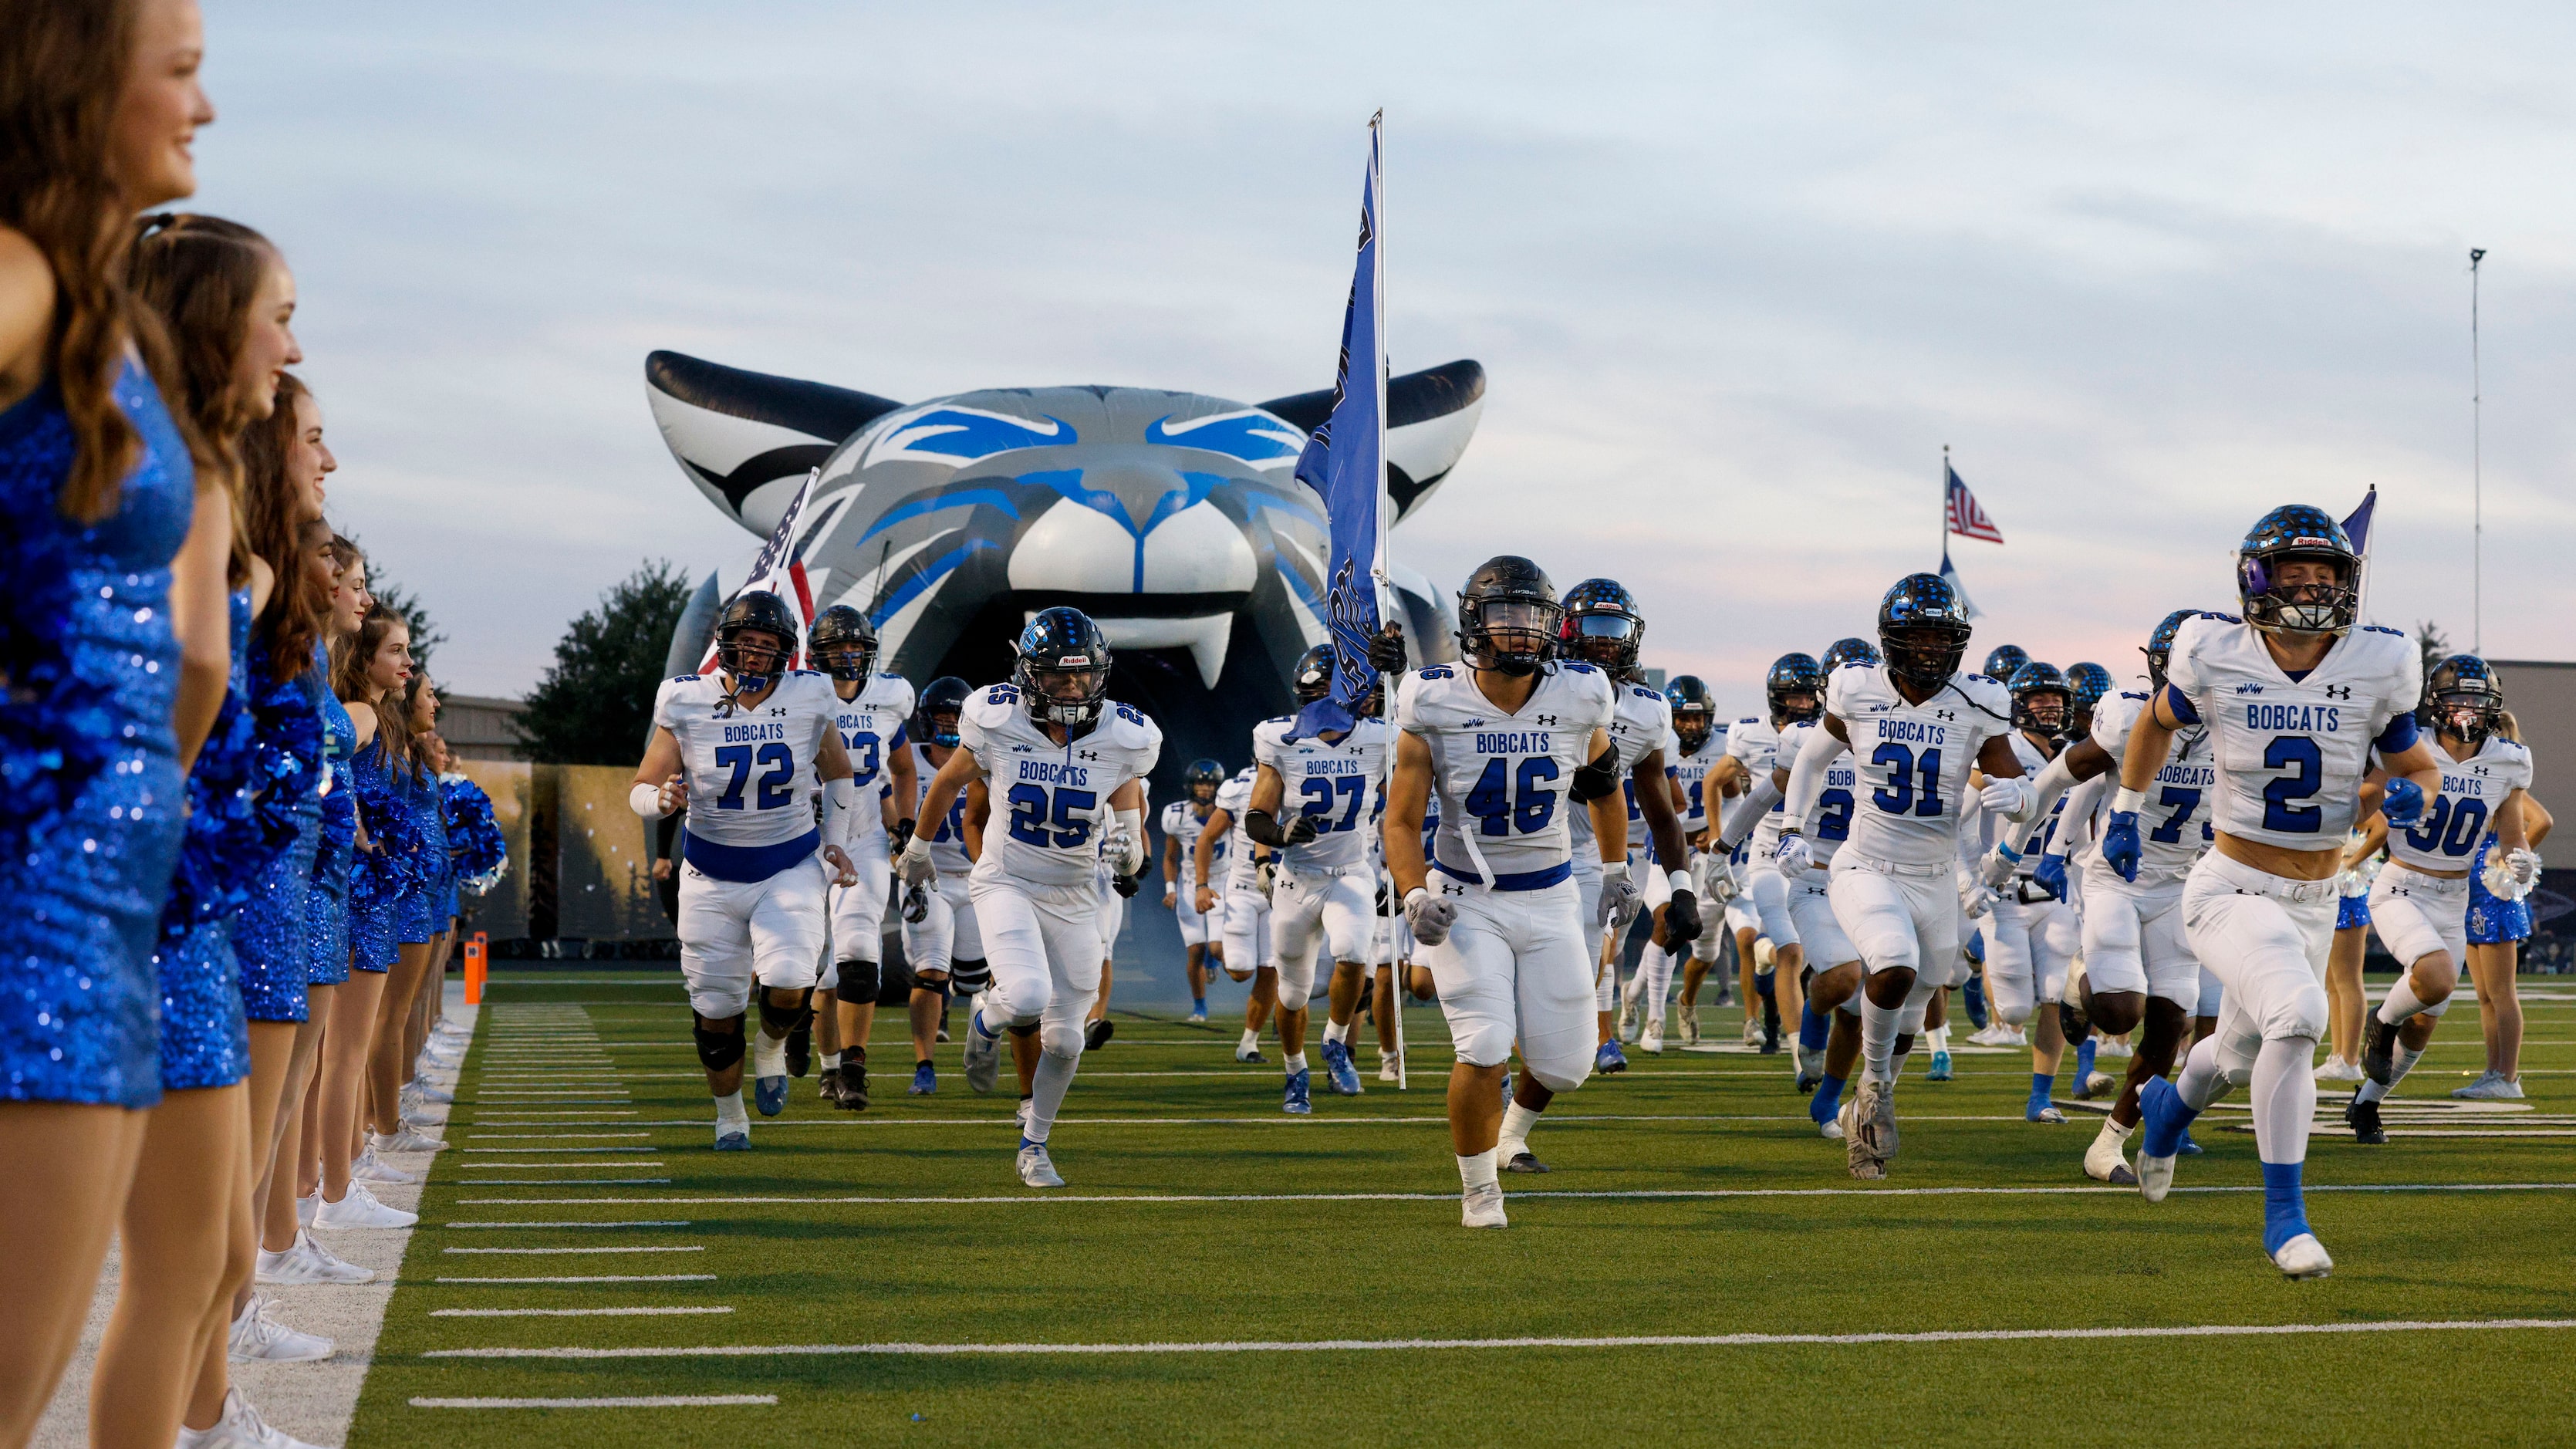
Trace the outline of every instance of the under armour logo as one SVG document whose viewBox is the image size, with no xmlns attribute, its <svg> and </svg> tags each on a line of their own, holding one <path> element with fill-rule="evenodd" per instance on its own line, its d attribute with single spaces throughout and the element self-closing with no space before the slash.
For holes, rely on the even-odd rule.
<svg viewBox="0 0 2576 1449">
<path fill-rule="evenodd" d="M 2349 700 L 2352 696 L 2351 686 L 2346 685 L 2330 685 L 2324 687 L 2323 691 L 2327 698 L 2338 700 Z"/>
<path fill-rule="evenodd" d="M 1558 717 L 1551 714 L 1543 714 L 1534 717 L 1534 724 L 1545 727 L 1555 727 L 1558 723 Z"/>
<path fill-rule="evenodd" d="M 1939 710 L 1934 712 L 1936 718 L 1943 721 L 1954 721 L 1956 717 L 1955 712 L 1948 710 Z"/>
<path fill-rule="evenodd" d="M 1077 758 L 1087 761 L 1097 761 L 1100 757 L 1096 751 L 1088 750 L 1076 751 Z"/>
</svg>

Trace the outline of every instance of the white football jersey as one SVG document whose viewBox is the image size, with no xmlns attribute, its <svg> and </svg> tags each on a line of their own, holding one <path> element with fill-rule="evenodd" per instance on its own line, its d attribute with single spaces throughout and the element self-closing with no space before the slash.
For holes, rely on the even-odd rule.
<svg viewBox="0 0 2576 1449">
<path fill-rule="evenodd" d="M 1837 755 L 1826 769 L 1824 786 L 1804 823 L 1811 861 L 1821 871 L 1850 836 L 1853 825 L 1858 775 L 1850 754 Z M 1813 720 L 1793 724 L 1781 733 L 1780 758 L 1793 761 L 1807 739 L 1807 733 L 1822 726 Z M 1778 832 L 1769 815 L 1756 828 L 1757 832 L 1769 825 L 1775 844 Z"/>
<path fill-rule="evenodd" d="M 722 702 L 727 687 L 719 675 L 684 675 L 664 682 L 657 693 L 652 720 L 678 739 L 689 796 L 686 833 L 720 848 L 779 846 L 820 832 L 814 802 L 819 789 L 816 763 L 838 702 L 824 674 L 792 670 L 757 704 L 728 709 Z"/>
<path fill-rule="evenodd" d="M 1998 840 L 2017 835 L 2022 827 L 1983 809 L 1981 801 L 1973 792 L 1962 803 L 1961 859 L 1973 869 Z M 2014 873 L 2025 880 L 2034 874 L 2039 857 L 2048 850 L 2061 826 L 2065 797 L 2061 796 L 2052 806 L 2050 815 Z M 2051 755 L 2019 729 L 2012 729 L 2005 735 L 2026 778 L 2034 777 L 2050 763 Z"/>
<path fill-rule="evenodd" d="M 1311 842 L 1284 851 L 1284 863 L 1293 870 L 1329 870 L 1366 863 L 1365 840 L 1382 809 L 1380 798 L 1389 732 L 1383 720 L 1363 719 L 1337 744 L 1310 735 L 1291 739 L 1297 718 L 1293 714 L 1265 721 L 1253 730 L 1254 759 L 1279 775 L 1284 789 L 1279 818 L 1283 828 L 1293 812 L 1313 818 L 1317 834 Z"/>
<path fill-rule="evenodd" d="M 2290 680 L 2270 655 L 2257 629 L 2222 615 L 2205 614 L 2182 622 L 2167 664 L 2168 688 L 2189 702 L 2189 712 L 2207 727 L 2221 781 L 2215 824 L 2220 832 L 2297 851 L 2338 848 L 2357 813 L 2359 788 L 2376 738 L 2398 716 L 2413 711 L 2421 695 L 2421 659 L 2415 644 L 2401 632 L 2379 626 L 2358 626 L 2336 641 L 2319 665 L 2298 682 Z"/>
<path fill-rule="evenodd" d="M 1612 724 L 1608 727 L 1626 808 L 1628 823 L 1626 838 L 1629 860 L 1638 861 L 1650 843 L 1636 792 L 1633 770 L 1646 754 L 1666 746 L 1672 735 L 1669 703 L 1660 692 L 1641 685 L 1611 683 L 1615 694 Z M 1569 812 L 1573 854 L 1578 863 L 1599 860 L 1589 810 L 1577 807 Z M 1672 767 L 1669 753 L 1666 758 L 1667 772 Z"/>
<path fill-rule="evenodd" d="M 1248 766 L 1221 784 L 1214 805 L 1227 813 L 1232 824 L 1214 849 L 1209 879 L 1211 885 L 1221 890 L 1233 887 L 1254 889 L 1256 875 L 1255 847 L 1243 830 L 1256 772 L 1253 767 Z"/>
<path fill-rule="evenodd" d="M 2214 842 L 2213 815 L 2218 778 L 2205 727 L 2194 723 L 2176 733 L 2166 762 L 2146 791 L 2139 822 L 2141 846 L 2138 883 L 2182 877 Z M 2144 692 L 2125 691 L 2104 699 L 2096 706 L 2092 740 L 2113 758 L 2115 775 L 2124 758 L 2130 732 L 2151 698 Z M 2098 830 L 2082 859 L 2099 857 Z"/>
<path fill-rule="evenodd" d="M 916 828 L 927 840 L 934 866 L 942 877 L 964 877 L 972 868 L 974 860 L 967 854 L 963 825 L 968 792 L 962 789 L 957 792 L 947 814 L 936 822 L 917 822 Z M 917 784 L 924 797 L 939 768 L 929 757 L 929 746 L 916 741 L 907 746 L 913 752 Z M 920 799 L 919 795 L 912 803 L 912 812 L 917 815 Z"/>
<path fill-rule="evenodd" d="M 1783 751 L 1784 732 L 1765 717 L 1749 717 L 1736 722 L 1727 734 L 1726 753 L 1740 762 L 1746 770 L 1748 787 L 1770 779 L 1775 769 L 1794 764 L 1796 755 Z M 1775 802 L 1756 824 L 1748 843 L 1751 861 L 1766 867 L 1775 849 L 1781 829 L 1785 825 L 1784 802 Z"/>
<path fill-rule="evenodd" d="M 1684 754 L 1677 732 L 1667 736 L 1665 756 L 1685 794 L 1686 808 L 1683 818 L 1683 828 L 1686 835 L 1697 834 L 1709 827 L 1710 821 L 1703 792 L 1707 776 L 1715 762 L 1727 754 L 1728 734 L 1722 725 L 1714 729 L 1696 754 Z"/>
<path fill-rule="evenodd" d="M 1857 798 L 1849 846 L 1866 857 L 1900 864 L 1933 865 L 1955 860 L 1962 801 L 1968 795 L 1967 778 L 1985 741 L 2009 730 L 2010 699 L 2005 685 L 1979 674 L 1959 673 L 1923 703 L 1907 703 L 1880 665 L 1850 664 L 1837 669 L 1829 679 L 1826 711 L 1843 721 L 1854 761 Z"/>
<path fill-rule="evenodd" d="M 840 732 L 853 769 L 853 783 L 861 793 L 861 808 L 854 812 L 853 840 L 863 841 L 885 829 L 877 800 L 887 787 L 886 756 L 909 742 L 905 729 L 913 711 L 914 689 L 900 675 L 876 674 L 866 680 L 854 700 L 836 700 L 835 725 Z"/>
<path fill-rule="evenodd" d="M 2442 769 L 2442 793 L 2428 801 L 2418 825 L 2410 829 L 2389 828 L 2387 842 L 2391 857 L 2411 867 L 2432 872 L 2458 872 L 2471 869 L 2479 844 L 2491 830 L 2493 815 L 2513 789 L 2529 789 L 2533 776 L 2533 758 L 2528 747 L 2493 734 L 2466 760 L 2452 762 L 2438 738 L 2425 737 Z"/>
<path fill-rule="evenodd" d="M 1164 835 L 1177 843 L 1182 883 L 1187 884 L 1192 880 L 1190 863 L 1198 839 L 1205 829 L 1206 820 L 1192 800 L 1185 799 L 1167 804 L 1160 813 L 1159 824 Z M 1220 878 L 1212 861 L 1212 880 Z"/>
<path fill-rule="evenodd" d="M 1608 677 L 1591 665 L 1558 660 L 1544 665 L 1530 699 L 1515 713 L 1505 715 L 1478 690 L 1468 668 L 1445 665 L 1421 669 L 1399 696 L 1397 728 L 1423 738 L 1430 752 L 1441 824 L 1434 838 L 1434 868 L 1461 881 L 1483 881 L 1479 858 L 1491 869 L 1498 889 L 1536 889 L 1571 876 L 1571 831 L 1566 815 L 1586 809 L 1567 796 L 1576 770 L 1588 763 L 1591 734 L 1612 724 L 1616 705 Z"/>
<path fill-rule="evenodd" d="M 1162 732 L 1148 717 L 1126 704 L 1111 704 L 1088 733 L 1057 745 L 1029 715 L 1018 686 L 998 683 L 970 694 L 960 719 L 961 744 L 972 750 L 988 787 L 993 812 L 976 869 L 980 876 L 1046 885 L 1079 885 L 1093 880 L 1103 835 L 1114 824 L 1109 797 L 1122 786 L 1149 773 L 1159 756 Z"/>
</svg>

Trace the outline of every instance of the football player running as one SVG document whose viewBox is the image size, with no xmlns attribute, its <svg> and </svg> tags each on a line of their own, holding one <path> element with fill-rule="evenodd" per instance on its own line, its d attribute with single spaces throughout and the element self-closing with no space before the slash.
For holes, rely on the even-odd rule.
<svg viewBox="0 0 2576 1449">
<path fill-rule="evenodd" d="M 1975 915 L 1984 914 L 1985 974 L 1997 1019 L 2016 1027 L 2031 1023 L 2032 1080 L 2025 1110 L 2026 1120 L 2036 1123 L 2064 1123 L 2065 1113 L 2053 1104 L 2053 1091 L 2065 1044 L 2058 1013 L 2080 937 L 2074 915 L 2060 899 L 2065 887 L 2062 869 L 2045 882 L 2033 878 L 2039 854 L 2023 851 L 2015 855 L 2015 869 L 1999 881 L 1982 876 L 1969 888 Z M 2038 777 L 2058 754 L 2072 695 L 2059 669 L 2040 661 L 2023 664 L 2008 682 L 2013 729 L 2007 738 L 2026 776 Z M 1989 821 L 1979 845 L 2004 843 L 2015 833 L 2009 825 Z M 2044 851 L 2056 828 L 2053 818 L 2034 816 L 2038 846 Z M 1981 788 L 1987 781 L 1972 772 L 1971 788 Z M 1988 851 L 1978 848 L 1975 857 L 1990 858 Z"/>
<path fill-rule="evenodd" d="M 1725 854 L 1710 847 L 1723 808 L 1713 810 L 1709 792 L 1715 789 L 1723 799 L 1723 787 L 1708 783 L 1713 766 L 1727 755 L 1727 731 L 1717 722 L 1715 702 L 1704 681 L 1694 675 L 1675 676 L 1665 691 L 1672 727 L 1664 755 L 1683 800 L 1682 828 L 1693 850 L 1690 872 L 1698 900 L 1712 906 L 1725 904 L 1736 893 L 1736 884 Z M 1702 930 L 1690 941 L 1682 968 L 1683 983 L 1677 1014 L 1685 1046 L 1698 1044 L 1700 1037 L 1697 1005 L 1699 988 L 1720 956 L 1721 927 L 1705 921 Z M 1611 1055 L 1617 1052 L 1618 1037 L 1605 1015 L 1602 1038 Z"/>
<path fill-rule="evenodd" d="M 1244 1019 L 1244 1029 L 1234 1053 L 1236 1061 L 1255 1065 L 1266 1061 L 1259 1047 L 1260 1034 L 1278 1005 L 1277 976 L 1269 918 L 1270 850 L 1255 845 L 1244 830 L 1257 769 L 1249 765 L 1221 785 L 1194 848 L 1193 873 L 1198 909 L 1218 924 L 1222 967 L 1234 982 L 1252 981 Z M 1211 881 L 1212 871 L 1220 854 L 1225 862 L 1222 878 Z"/>
<path fill-rule="evenodd" d="M 1782 871 L 1804 875 L 1812 858 L 1804 824 L 1817 810 L 1833 761 L 1847 750 L 1854 758 L 1858 797 L 1849 839 L 1832 857 L 1828 890 L 1836 919 L 1863 962 L 1861 1075 L 1855 1095 L 1840 1108 L 1850 1169 L 1856 1178 L 1880 1178 L 1899 1148 L 1893 1097 L 1896 1059 L 1922 1026 L 1924 1010 L 1961 962 L 1958 830 L 1971 766 L 1983 771 L 1982 807 L 2018 821 L 2032 808 L 2030 785 L 2008 740 L 2010 701 L 2002 683 L 1960 670 L 1972 628 L 1960 595 L 1937 574 L 1917 573 L 1897 582 L 1878 610 L 1881 665 L 1848 664 L 1830 676 L 1822 729 L 1809 732 L 1792 764 L 1774 861 Z"/>
<path fill-rule="evenodd" d="M 1143 780 L 1160 754 L 1161 730 L 1139 710 L 1107 699 L 1112 656 L 1103 630 L 1080 610 L 1058 606 L 1038 613 L 1021 632 L 1012 683 L 986 687 L 969 696 L 960 720 L 960 743 L 933 779 L 921 805 L 924 818 L 940 818 L 971 781 L 984 780 L 1008 815 L 1005 827 L 989 831 L 968 882 L 992 979 L 968 1015 L 964 1058 L 970 1085 L 993 1081 L 1001 1036 L 1010 1035 L 1024 1103 L 1016 1169 L 1030 1187 L 1062 1187 L 1047 1143 L 1084 1048 L 1084 1027 L 1103 961 L 1095 875 L 1104 831 L 1120 854 L 1112 869 L 1131 878 L 1145 865 Z M 916 835 L 897 862 L 906 883 L 927 884 L 937 872 L 929 844 Z"/>
<path fill-rule="evenodd" d="M 2537 880 L 2541 859 L 2530 849 L 2524 807 L 2533 774 L 2532 752 L 2497 729 L 2505 708 L 2502 686 L 2490 664 L 2476 655 L 2450 655 L 2433 668 L 2428 687 L 2435 732 L 2431 744 L 2441 784 L 2413 829 L 2386 828 L 2389 861 L 2372 882 L 2369 899 L 2371 926 L 2398 961 L 2408 964 L 2370 1019 L 2362 1063 L 2366 1078 L 2346 1108 L 2346 1118 L 2362 1144 L 2386 1142 L 2379 1105 L 2419 1060 L 2453 995 L 2466 954 L 2471 862 L 2491 831 L 2501 849 L 2489 853 L 2487 889 L 2501 898 L 2517 898 Z M 2366 783 L 2386 784 L 2383 766 Z"/>
<path fill-rule="evenodd" d="M 915 1065 L 908 1095 L 933 1095 L 936 1091 L 935 1045 L 942 1037 L 942 1019 L 950 992 L 970 1000 L 990 983 L 980 935 L 968 889 L 969 874 L 980 853 L 987 801 L 981 780 L 953 798 L 947 811 L 915 834 L 926 835 L 938 878 L 932 884 L 904 886 L 900 925 L 906 960 L 915 982 L 907 1002 Z M 960 677 L 943 675 L 923 688 L 908 730 L 914 775 L 923 792 L 960 744 L 960 717 L 972 688 Z M 990 1078 L 977 1091 L 990 1091 Z"/>
<path fill-rule="evenodd" d="M 696 1048 L 716 1107 L 716 1149 L 748 1150 L 750 1125 L 740 1095 L 746 1019 L 757 987 L 760 1030 L 752 1051 L 757 1102 L 764 1116 L 784 1111 L 787 1098 L 786 1038 L 810 1018 L 810 1000 L 827 940 L 826 888 L 857 883 L 845 845 L 862 805 L 842 738 L 833 723 L 838 700 L 823 675 L 790 668 L 799 633 L 793 611 L 775 593 L 753 592 L 732 599 L 718 621 L 716 673 L 671 678 L 656 693 L 653 734 L 630 792 L 630 807 L 649 821 L 689 807 L 682 833 L 678 926 Z M 824 804 L 819 828 L 812 803 L 819 789 Z"/>
<path fill-rule="evenodd" d="M 1729 732 L 1728 759 L 1718 766 L 1728 784 L 1776 796 L 1776 789 L 1765 790 L 1787 758 L 1780 749 L 1784 730 L 1820 716 L 1827 685 L 1823 667 L 1814 656 L 1796 651 L 1779 657 L 1765 674 L 1767 717 L 1741 720 Z M 1802 1018 L 1801 971 L 1806 958 L 1790 908 L 1791 885 L 1787 876 L 1770 858 L 1785 816 L 1776 799 L 1755 826 L 1744 892 L 1758 916 L 1760 935 L 1772 944 L 1774 1013 L 1765 1017 L 1761 1047 L 1766 1054 L 1778 1051 L 1781 1024 Z M 1804 1076 L 1802 1059 L 1793 1065 L 1793 1075 Z"/>
<path fill-rule="evenodd" d="M 822 611 L 808 629 L 807 659 L 831 679 L 839 704 L 834 719 L 850 761 L 859 803 L 846 848 L 858 877 L 857 885 L 834 888 L 830 896 L 831 960 L 818 987 L 818 1011 L 834 1011 L 839 1053 L 825 1053 L 822 1095 L 847 1110 L 862 1111 L 869 1105 L 866 1047 L 881 990 L 882 925 L 890 893 L 890 858 L 909 838 L 915 823 L 908 807 L 919 799 L 919 784 L 905 731 L 915 703 L 913 687 L 899 675 L 875 673 L 879 642 L 869 619 L 854 606 L 836 605 Z"/>
<path fill-rule="evenodd" d="M 2166 683 L 2134 723 L 2100 847 L 2106 861 L 2126 881 L 2140 875 L 2151 789 L 2183 727 L 2204 723 L 2219 774 L 2215 845 L 2191 868 L 2182 896 L 2184 930 L 2194 952 L 2224 986 L 2217 1030 L 2191 1048 L 2177 1083 L 2157 1078 L 2145 1083 L 2137 1176 L 2146 1199 L 2160 1202 L 2170 1189 L 2183 1128 L 2224 1090 L 2247 1082 L 2265 1190 L 2264 1251 L 2286 1276 L 2324 1277 L 2333 1263 L 2307 1222 L 2300 1177 L 2315 1104 L 2313 1051 L 2328 1022 L 2323 976 L 2335 922 L 2342 849 L 2375 743 L 2389 775 L 2382 811 L 2396 830 L 2417 827 L 2443 786 L 2438 762 L 2411 714 L 2421 696 L 2421 660 L 2413 643 L 2396 630 L 2356 625 L 2360 560 L 2335 518 L 2317 508 L 2290 504 L 2267 513 L 2243 539 L 2236 569 L 2244 621 L 2203 614 L 2180 624 L 2166 669 Z"/>
<path fill-rule="evenodd" d="M 1462 665 L 1424 668 L 1405 680 L 1396 708 L 1397 757 L 1384 824 L 1386 860 L 1424 962 L 1432 972 L 1455 1052 L 1446 1105 L 1462 1184 L 1462 1222 L 1470 1228 L 1507 1225 L 1495 1151 L 1503 1124 L 1502 1086 L 1516 1039 L 1524 1066 L 1512 1106 L 1533 1118 L 1555 1092 L 1578 1088 L 1591 1072 L 1596 1041 L 1592 961 L 1587 955 L 1564 812 L 1589 809 L 1605 879 L 1602 911 L 1613 914 L 1636 898 L 1627 876 L 1625 812 L 1609 730 L 1616 707 L 1610 680 L 1591 664 L 1549 659 L 1563 610 L 1545 573 L 1524 557 L 1500 556 L 1478 567 L 1457 599 Z M 1425 812 L 1436 796 L 1441 824 L 1427 859 L 1422 836 Z"/>
<path fill-rule="evenodd" d="M 1185 797 L 1164 807 L 1159 820 L 1164 839 L 1162 866 L 1165 883 L 1164 906 L 1173 911 L 1186 952 L 1186 974 L 1193 1005 L 1188 1021 L 1202 1024 L 1207 1018 L 1207 952 L 1210 941 L 1209 918 L 1199 910 L 1196 885 L 1183 889 L 1182 862 L 1194 854 L 1196 843 L 1214 809 L 1217 792 L 1226 778 L 1221 763 L 1203 758 L 1192 762 L 1184 774 Z"/>
</svg>

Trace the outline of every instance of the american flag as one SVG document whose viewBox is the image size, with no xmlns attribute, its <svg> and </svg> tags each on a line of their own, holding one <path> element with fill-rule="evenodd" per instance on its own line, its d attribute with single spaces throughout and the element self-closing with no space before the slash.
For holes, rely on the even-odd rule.
<svg viewBox="0 0 2576 1449">
<path fill-rule="evenodd" d="M 1947 529 L 1949 533 L 2000 544 L 2005 541 L 1999 530 L 1977 502 L 1967 486 L 1945 461 L 1947 497 Z"/>
<path fill-rule="evenodd" d="M 819 468 L 808 475 L 755 560 L 747 583 L 731 597 L 737 598 L 746 593 L 768 591 L 786 599 L 798 622 L 798 637 L 791 642 L 789 667 L 801 666 L 803 635 L 814 614 L 810 591 L 797 542 L 797 532 L 819 473 Z M 713 672 L 719 661 L 712 641 L 700 672 Z"/>
</svg>

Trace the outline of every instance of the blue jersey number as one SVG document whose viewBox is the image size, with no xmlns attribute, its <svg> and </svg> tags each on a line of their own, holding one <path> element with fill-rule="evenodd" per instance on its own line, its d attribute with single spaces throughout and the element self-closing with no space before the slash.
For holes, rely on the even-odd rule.
<svg viewBox="0 0 2576 1449">
<path fill-rule="evenodd" d="M 2469 856 L 2483 836 L 2488 813 L 2486 802 L 2475 798 L 2454 798 L 2446 795 L 2437 797 L 2417 827 L 2404 833 L 2408 842 L 2417 852 L 2455 857 Z"/>
<path fill-rule="evenodd" d="M 1300 813 L 1315 819 L 1318 835 L 1351 831 L 1357 828 L 1360 806 L 1367 793 L 1367 778 L 1355 775 L 1341 776 L 1308 776 L 1301 781 L 1301 793 L 1305 797 Z M 1337 820 L 1333 818 L 1335 795 L 1348 796 L 1348 801 Z"/>
<path fill-rule="evenodd" d="M 2203 792 L 2197 788 L 2166 786 L 2160 791 L 2160 804 L 2171 812 L 2164 821 L 2149 833 L 2149 839 L 2166 844 L 2179 844 L 2183 832 L 2201 803 Z"/>
<path fill-rule="evenodd" d="M 1495 838 L 1513 833 L 1532 834 L 1544 830 L 1553 819 L 1557 792 L 1541 788 L 1559 779 L 1559 766 L 1551 755 L 1522 758 L 1516 768 L 1508 769 L 1504 758 L 1491 758 L 1465 802 L 1468 813 L 1480 819 L 1480 834 Z"/>
<path fill-rule="evenodd" d="M 2295 771 L 2271 780 L 2264 787 L 2265 810 L 2261 827 L 2267 830 L 2286 833 L 2316 833 L 2321 829 L 2322 809 L 2315 806 L 2299 806 L 2292 802 L 2310 799 L 2319 793 L 2322 775 L 2321 751 L 2315 739 L 2304 736 L 2276 736 L 2267 747 L 2262 761 L 2267 769 Z"/>
<path fill-rule="evenodd" d="M 1873 803 L 1885 813 L 1899 815 L 1910 812 L 1918 817 L 1939 818 L 1945 811 L 1939 793 L 1943 753 L 1937 748 L 1924 751 L 1918 762 L 1911 748 L 1898 742 L 1882 743 L 1871 756 L 1871 765 L 1888 770 L 1888 783 L 1873 790 Z M 1914 782 L 1919 775 L 1919 792 Z"/>
<path fill-rule="evenodd" d="M 1818 798 L 1819 811 L 1815 833 L 1818 839 L 1837 841 L 1848 839 L 1855 802 L 1854 797 L 1849 791 L 1837 788 L 1825 790 Z"/>
<path fill-rule="evenodd" d="M 755 748 L 750 745 L 722 746 L 713 751 L 717 765 L 729 771 L 727 782 L 717 801 L 718 809 L 737 810 L 745 808 L 744 795 L 754 763 L 766 767 L 758 782 L 755 803 L 762 811 L 786 806 L 794 799 L 791 787 L 797 769 L 789 745 L 773 742 Z"/>
<path fill-rule="evenodd" d="M 881 766 L 881 746 L 879 737 L 872 731 L 853 731 L 844 738 L 853 769 L 854 785 L 864 787 L 876 782 Z"/>
<path fill-rule="evenodd" d="M 1026 782 L 1013 785 L 1006 796 L 1011 809 L 1009 832 L 1014 839 L 1037 848 L 1079 849 L 1090 837 L 1092 825 L 1088 817 L 1098 801 L 1095 792 L 1059 788 L 1051 793 L 1046 787 Z"/>
<path fill-rule="evenodd" d="M 962 821 L 965 804 L 965 792 L 961 789 L 954 798 L 949 811 L 942 817 L 930 838 L 935 843 L 953 841 L 963 843 Z"/>
</svg>

